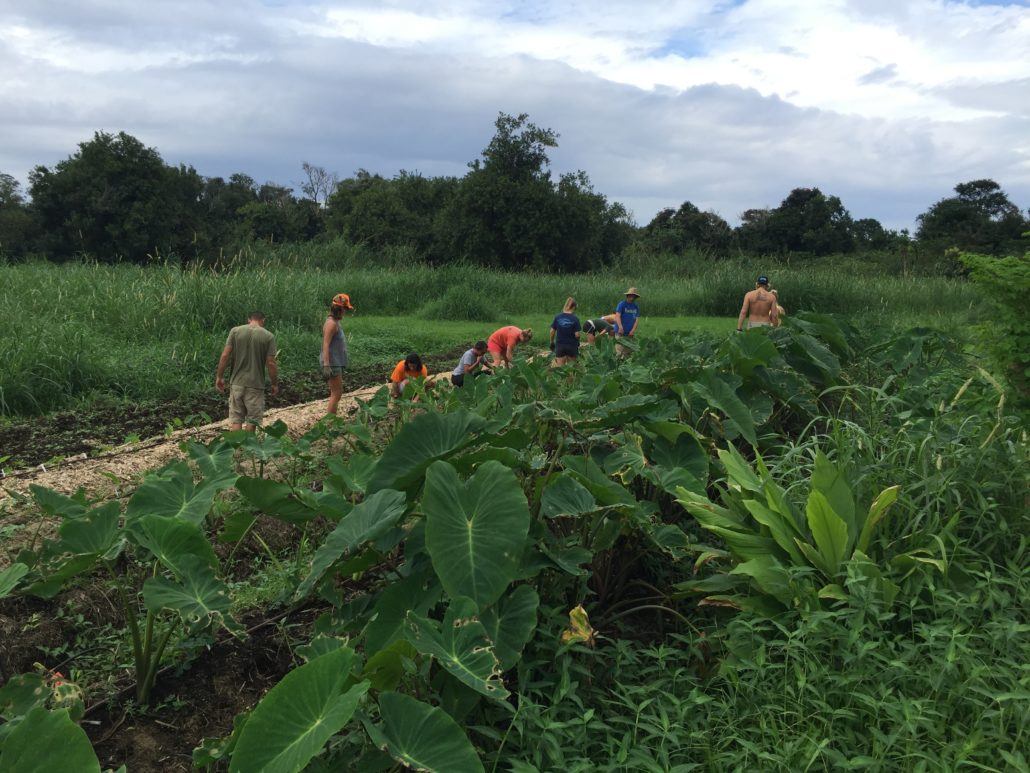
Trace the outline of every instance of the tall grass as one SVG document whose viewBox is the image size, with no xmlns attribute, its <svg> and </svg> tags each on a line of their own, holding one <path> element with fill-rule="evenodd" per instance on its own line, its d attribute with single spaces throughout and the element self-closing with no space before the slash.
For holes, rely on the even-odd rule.
<svg viewBox="0 0 1030 773">
<path fill-rule="evenodd" d="M 409 320 L 397 330 L 410 333 L 425 325 L 420 319 L 521 323 L 524 316 L 556 314 L 569 294 L 578 298 L 581 316 L 611 312 L 630 284 L 642 289 L 641 310 L 646 317 L 736 316 L 742 296 L 763 266 L 718 261 L 702 274 L 684 276 L 597 274 L 583 275 L 547 275 L 501 272 L 466 266 L 430 267 L 411 263 L 412 255 L 397 253 L 394 266 L 367 268 L 368 257 L 357 247 L 331 242 L 312 246 L 306 254 L 278 253 L 257 258 L 245 255 L 218 269 L 199 267 L 26 263 L 0 267 L 0 414 L 36 413 L 69 404 L 78 396 L 98 390 L 126 397 L 169 396 L 206 383 L 226 332 L 254 309 L 262 310 L 279 338 L 283 372 L 310 368 L 327 302 L 337 291 L 351 294 L 358 316 L 392 316 Z M 847 274 L 828 268 L 809 270 L 786 267 L 770 275 L 788 312 L 802 310 L 870 314 L 894 312 L 928 316 L 968 311 L 978 305 L 978 296 L 967 283 L 937 278 L 878 277 L 855 281 Z M 368 330 L 370 344 L 393 353 L 412 343 L 373 339 L 376 331 Z"/>
</svg>

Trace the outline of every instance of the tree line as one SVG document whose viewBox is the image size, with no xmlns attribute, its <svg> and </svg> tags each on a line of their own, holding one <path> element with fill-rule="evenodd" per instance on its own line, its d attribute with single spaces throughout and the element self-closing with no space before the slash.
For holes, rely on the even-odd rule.
<svg viewBox="0 0 1030 773">
<path fill-rule="evenodd" d="M 638 227 L 624 206 L 595 191 L 585 171 L 552 176 L 547 150 L 557 147 L 558 133 L 531 123 L 526 115 L 499 114 L 490 143 L 462 176 L 427 177 L 403 170 L 391 179 L 362 170 L 345 179 L 306 162 L 300 190 L 270 182 L 259 184 L 246 174 L 206 178 L 190 165 L 167 165 L 158 152 L 127 133 L 99 133 L 54 167 L 38 166 L 30 173 L 26 197 L 14 177 L 0 173 L 0 257 L 14 260 L 34 255 L 57 261 L 83 257 L 102 261 L 209 260 L 257 242 L 298 243 L 339 236 L 374 249 L 409 247 L 420 259 L 437 264 L 459 260 L 504 269 L 583 271 L 609 264 L 631 247 L 649 252 L 803 256 L 906 251 L 915 246 L 939 255 L 950 247 L 997 255 L 1023 251 L 1030 221 L 994 180 L 982 179 L 956 185 L 953 196 L 939 200 L 919 216 L 916 234 L 886 229 L 875 218 L 853 218 L 839 198 L 814 188 L 794 188 L 776 208 L 746 210 L 738 227 L 688 201 L 677 208 L 662 209 L 646 226 Z"/>
</svg>

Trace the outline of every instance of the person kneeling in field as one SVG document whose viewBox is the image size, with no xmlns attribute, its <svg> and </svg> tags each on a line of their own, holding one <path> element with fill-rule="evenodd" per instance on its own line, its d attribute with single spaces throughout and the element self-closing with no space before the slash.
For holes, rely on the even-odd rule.
<svg viewBox="0 0 1030 773">
<path fill-rule="evenodd" d="M 231 328 L 216 370 L 216 389 L 224 394 L 226 386 L 223 376 L 226 369 L 231 364 L 231 375 L 229 381 L 229 416 L 230 430 L 240 430 L 245 423 L 248 431 L 254 431 L 261 421 L 265 408 L 265 371 L 269 374 L 271 395 L 278 394 L 277 346 L 274 335 L 264 328 L 264 313 L 255 310 L 249 316 L 248 324 Z"/>
<path fill-rule="evenodd" d="M 410 353 L 406 358 L 398 363 L 390 377 L 390 393 L 395 398 L 399 398 L 410 380 L 419 379 L 425 379 L 428 375 L 428 370 L 417 353 Z"/>
<path fill-rule="evenodd" d="M 587 333 L 587 339 L 589 343 L 594 343 L 597 337 L 605 335 L 618 335 L 620 330 L 619 325 L 619 318 L 617 314 L 611 314 L 595 319 L 590 319 L 583 323 L 583 332 Z"/>
<path fill-rule="evenodd" d="M 452 385 L 459 388 L 464 386 L 465 377 L 470 375 L 474 378 L 482 374 L 490 374 L 489 369 L 485 367 L 484 359 L 488 350 L 487 343 L 481 340 L 476 342 L 474 346 L 466 351 L 460 359 L 458 364 L 451 374 Z"/>
<path fill-rule="evenodd" d="M 554 351 L 555 357 L 554 363 L 558 366 L 563 365 L 570 360 L 575 360 L 578 356 L 581 325 L 578 317 L 573 313 L 578 306 L 574 298 L 568 297 L 562 312 L 555 317 L 551 325 L 550 337 L 551 341 L 550 348 Z"/>
<path fill-rule="evenodd" d="M 490 365 L 496 367 L 510 367 L 516 349 L 519 343 L 527 342 L 531 340 L 533 333 L 531 328 L 523 329 L 510 325 L 496 330 L 489 338 L 487 342 L 488 352 L 490 356 Z"/>
</svg>

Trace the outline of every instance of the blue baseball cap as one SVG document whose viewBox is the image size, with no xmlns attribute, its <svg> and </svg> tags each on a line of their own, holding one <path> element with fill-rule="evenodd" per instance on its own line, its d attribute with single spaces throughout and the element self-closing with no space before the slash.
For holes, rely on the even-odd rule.
<svg viewBox="0 0 1030 773">
<path fill-rule="evenodd" d="M 769 281 L 767 276 L 763 275 L 760 275 L 757 280 L 757 284 L 762 285 L 768 285 Z"/>
</svg>

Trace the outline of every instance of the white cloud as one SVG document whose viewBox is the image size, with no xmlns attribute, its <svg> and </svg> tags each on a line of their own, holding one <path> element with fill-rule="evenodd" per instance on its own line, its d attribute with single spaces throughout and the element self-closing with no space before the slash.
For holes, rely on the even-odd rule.
<svg viewBox="0 0 1030 773">
<path fill-rule="evenodd" d="M 857 216 L 875 216 L 894 226 L 910 225 L 916 215 L 960 180 L 994 176 L 1025 206 L 1030 192 L 1030 12 L 1025 6 L 971 5 L 941 0 L 822 2 L 795 0 L 608 2 L 489 1 L 279 4 L 206 0 L 154 3 L 9 0 L 0 13 L 0 168 L 23 178 L 33 163 L 55 163 L 96 129 L 125 130 L 158 147 L 169 160 L 191 162 L 208 175 L 243 170 L 260 179 L 296 180 L 302 159 L 347 173 L 360 166 L 389 174 L 400 168 L 458 175 L 486 143 L 496 111 L 521 112 L 563 134 L 554 158 L 556 171 L 583 167 L 601 191 L 628 204 L 644 222 L 658 209 L 689 199 L 733 219 L 746 207 L 774 205 L 796 185 L 817 185 L 840 196 Z"/>
</svg>

